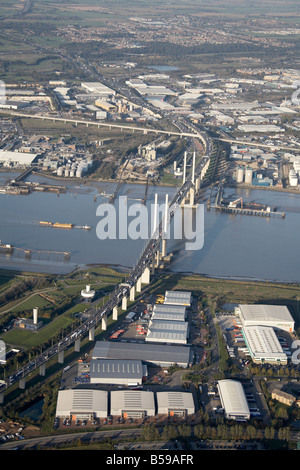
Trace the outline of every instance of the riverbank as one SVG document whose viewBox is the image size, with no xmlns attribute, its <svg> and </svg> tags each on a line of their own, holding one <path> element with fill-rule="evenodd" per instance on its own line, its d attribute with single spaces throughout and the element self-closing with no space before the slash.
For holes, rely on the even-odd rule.
<svg viewBox="0 0 300 470">
<path fill-rule="evenodd" d="M 181 290 L 190 291 L 203 303 L 208 305 L 216 311 L 222 308 L 223 304 L 255 303 L 285 305 L 289 308 L 298 326 L 300 323 L 300 283 L 290 283 L 253 280 L 243 279 L 244 280 L 214 278 L 209 276 L 191 273 L 176 273 L 166 270 L 157 271 L 157 276 L 153 277 L 151 284 L 147 288 L 148 292 L 154 294 L 163 294 L 167 290 Z M 128 271 L 123 266 L 95 264 L 84 267 L 80 267 L 67 274 L 55 276 L 55 275 L 50 276 L 53 282 L 60 280 L 67 286 L 83 285 L 87 282 L 92 284 L 95 283 L 98 277 L 102 278 L 119 279 L 120 275 L 124 274 L 125 278 Z M 14 274 L 19 278 L 30 276 L 31 277 L 33 273 L 23 272 L 16 272 L 0 269 L 0 275 L 1 291 L 5 291 L 5 285 L 9 286 Z M 50 278 L 47 274 L 38 273 L 38 276 L 44 276 Z"/>
</svg>

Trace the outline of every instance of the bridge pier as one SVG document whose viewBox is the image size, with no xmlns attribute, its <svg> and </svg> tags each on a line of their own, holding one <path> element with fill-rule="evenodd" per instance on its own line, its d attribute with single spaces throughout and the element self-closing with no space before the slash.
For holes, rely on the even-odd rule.
<svg viewBox="0 0 300 470">
<path fill-rule="evenodd" d="M 79 352 L 80 350 L 80 338 L 79 338 L 75 340 L 74 347 L 75 352 Z"/>
<path fill-rule="evenodd" d="M 151 270 L 151 274 L 154 275 L 155 273 L 155 252 L 152 256 Z"/>
<path fill-rule="evenodd" d="M 164 239 L 162 241 L 162 253 L 161 251 L 162 258 L 165 258 L 167 254 L 167 241 L 168 240 Z"/>
<path fill-rule="evenodd" d="M 114 308 L 113 306 L 112 318 L 113 320 L 117 320 L 118 318 L 118 308 L 116 305 Z"/>
<path fill-rule="evenodd" d="M 146 267 L 142 274 L 142 277 L 141 282 L 145 284 L 149 284 L 150 282 L 150 269 L 147 267 Z"/>
<path fill-rule="evenodd" d="M 0 394 L 0 404 L 3 404 L 4 402 L 4 394 L 2 391 Z"/>
<path fill-rule="evenodd" d="M 63 364 L 64 362 L 64 350 L 63 350 L 59 352 L 58 355 L 58 363 Z"/>
<path fill-rule="evenodd" d="M 20 379 L 19 384 L 19 388 L 24 390 L 26 385 L 26 381 L 24 376 L 23 378 Z"/>
<path fill-rule="evenodd" d="M 197 177 L 199 178 L 196 178 L 195 183 L 195 191 L 197 194 L 198 190 L 199 192 L 200 186 L 201 177 Z"/>
<path fill-rule="evenodd" d="M 142 289 L 141 283 L 142 284 L 141 280 L 141 276 L 137 281 L 136 286 L 136 292 L 139 292 L 140 293 Z"/>
<path fill-rule="evenodd" d="M 39 370 L 39 375 L 41 376 L 45 376 L 46 372 L 46 363 L 44 363 L 40 365 Z"/>
<path fill-rule="evenodd" d="M 101 323 L 102 330 L 106 330 L 107 328 L 107 316 L 103 316 L 105 317 L 102 317 L 102 325 Z"/>
<path fill-rule="evenodd" d="M 94 341 L 95 335 L 95 327 L 93 326 L 89 331 L 89 341 Z"/>
<path fill-rule="evenodd" d="M 127 297 L 125 296 L 123 296 L 122 301 L 122 310 L 127 310 Z"/>
<path fill-rule="evenodd" d="M 135 286 L 132 286 L 130 290 L 130 301 L 134 301 L 135 299 Z"/>
<path fill-rule="evenodd" d="M 192 206 L 194 206 L 195 198 L 195 191 L 194 187 L 191 187 L 189 192 L 190 206 L 194 207 Z"/>
</svg>

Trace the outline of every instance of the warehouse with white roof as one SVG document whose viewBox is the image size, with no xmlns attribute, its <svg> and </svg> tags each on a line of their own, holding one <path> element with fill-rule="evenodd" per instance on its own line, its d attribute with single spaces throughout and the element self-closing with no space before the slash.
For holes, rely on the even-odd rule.
<svg viewBox="0 0 300 470">
<path fill-rule="evenodd" d="M 235 309 L 235 314 L 239 316 L 243 327 L 248 326 L 269 326 L 275 329 L 293 332 L 295 323 L 287 307 L 286 306 L 270 305 L 254 304 L 250 305 L 240 304 Z"/>
<path fill-rule="evenodd" d="M 169 416 L 180 416 L 182 417 L 196 413 L 195 412 L 195 406 L 192 392 L 168 391 L 161 392 L 157 392 L 156 396 L 157 398 L 157 414 L 165 414 Z"/>
<path fill-rule="evenodd" d="M 240 421 L 244 421 L 250 419 L 250 412 L 247 400 L 244 391 L 243 387 L 241 383 L 234 380 L 229 379 L 219 380 L 217 385 L 221 402 L 226 418 L 235 420 Z"/>
<path fill-rule="evenodd" d="M 150 391 L 136 390 L 120 390 L 116 391 L 111 391 L 111 395 L 110 414 L 113 416 L 120 416 L 124 418 L 134 418 L 138 419 L 146 417 L 150 417 L 155 415 L 155 406 L 154 393 Z"/>
<path fill-rule="evenodd" d="M 0 150 L 0 165 L 1 163 L 6 167 L 11 166 L 16 167 L 18 166 L 23 167 L 27 167 L 32 165 L 38 154 L 29 152 L 10 151 L 6 150 Z"/>
<path fill-rule="evenodd" d="M 58 395 L 56 411 L 56 417 L 60 418 L 77 419 L 90 419 L 108 417 L 108 399 L 107 392 L 102 390 L 82 389 L 71 389 L 69 390 L 59 390 Z"/>
<path fill-rule="evenodd" d="M 256 326 L 247 326 L 242 329 L 242 333 L 247 347 L 253 362 L 257 363 L 286 364 L 287 362 L 287 356 L 284 352 L 277 337 L 273 328 L 272 327 Z"/>
<path fill-rule="evenodd" d="M 147 377 L 147 366 L 142 364 L 142 361 L 138 360 L 107 359 L 106 359 L 92 359 L 90 365 L 90 383 L 95 384 L 127 385 L 134 384 L 139 385 L 143 383 L 143 379 Z"/>
</svg>

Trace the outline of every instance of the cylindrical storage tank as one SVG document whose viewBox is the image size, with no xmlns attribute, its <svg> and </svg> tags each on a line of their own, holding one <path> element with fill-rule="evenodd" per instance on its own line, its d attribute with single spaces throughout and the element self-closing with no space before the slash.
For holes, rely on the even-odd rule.
<svg viewBox="0 0 300 470">
<path fill-rule="evenodd" d="M 245 172 L 245 183 L 248 184 L 252 184 L 253 172 L 252 168 L 247 168 Z"/>
<path fill-rule="evenodd" d="M 70 172 L 69 176 L 72 177 L 74 177 L 75 173 L 74 170 L 71 169 Z"/>
<path fill-rule="evenodd" d="M 238 183 L 242 183 L 244 179 L 244 169 L 241 167 L 240 166 L 237 170 L 236 181 Z"/>
<path fill-rule="evenodd" d="M 69 169 L 66 168 L 64 174 L 65 177 L 69 177 Z"/>
<path fill-rule="evenodd" d="M 76 171 L 76 176 L 77 178 L 81 178 L 82 176 L 82 168 L 80 167 L 78 167 Z"/>
<path fill-rule="evenodd" d="M 38 318 L 38 308 L 34 308 L 33 311 L 33 323 L 36 324 L 37 324 Z"/>
<path fill-rule="evenodd" d="M 57 176 L 63 176 L 64 172 L 64 168 L 63 167 L 59 167 L 57 171 Z"/>
</svg>

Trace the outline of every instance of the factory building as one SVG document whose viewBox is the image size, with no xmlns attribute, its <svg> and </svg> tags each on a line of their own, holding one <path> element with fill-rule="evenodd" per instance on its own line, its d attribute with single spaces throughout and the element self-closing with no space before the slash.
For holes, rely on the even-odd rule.
<svg viewBox="0 0 300 470">
<path fill-rule="evenodd" d="M 56 417 L 61 418 L 67 418 L 72 420 L 81 419 L 90 419 L 107 417 L 108 413 L 108 396 L 106 391 L 87 389 L 71 389 L 69 390 L 59 390 L 58 395 L 56 411 Z"/>
<path fill-rule="evenodd" d="M 182 367 L 188 367 L 192 362 L 193 358 L 191 348 L 187 346 L 168 345 L 145 343 L 117 342 L 101 341 L 97 341 L 92 355 L 92 359 L 117 359 L 140 360 L 147 363 L 157 365 L 161 367 L 169 367 L 172 365 L 177 364 Z"/>
<path fill-rule="evenodd" d="M 147 333 L 145 340 L 147 342 L 151 341 L 152 342 L 173 343 L 186 344 L 188 336 L 189 329 L 188 322 L 182 321 L 176 321 L 150 320 Z"/>
<path fill-rule="evenodd" d="M 240 304 L 235 309 L 235 314 L 239 316 L 243 327 L 248 326 L 269 326 L 275 329 L 282 330 L 290 332 L 294 332 L 294 321 L 287 307 L 286 306 L 268 305 L 264 305 L 258 304 L 248 305 Z"/>
<path fill-rule="evenodd" d="M 167 415 L 171 417 L 176 416 L 184 417 L 195 413 L 195 407 L 193 398 L 193 394 L 190 392 L 165 391 L 163 392 L 157 392 L 156 396 L 157 398 L 157 413 Z"/>
<path fill-rule="evenodd" d="M 191 306 L 191 292 L 177 291 L 167 291 L 165 292 L 164 303 L 166 305 L 179 305 L 189 307 Z"/>
<path fill-rule="evenodd" d="M 287 364 L 287 356 L 284 352 L 272 327 L 256 326 L 247 326 L 242 329 L 242 333 L 247 347 L 251 357 L 254 363 Z"/>
<path fill-rule="evenodd" d="M 111 391 L 111 397 L 110 414 L 113 416 L 120 416 L 124 418 L 129 418 L 142 419 L 140 418 L 155 416 L 155 408 L 154 393 L 150 391 L 134 390 L 121 390 L 119 391 Z"/>
<path fill-rule="evenodd" d="M 219 380 L 217 385 L 222 407 L 224 408 L 225 416 L 226 418 L 235 420 L 240 421 L 244 421 L 250 419 L 250 412 L 247 400 L 244 391 L 243 387 L 241 383 L 234 380 L 229 379 Z"/>
<path fill-rule="evenodd" d="M 129 385 L 140 385 L 147 376 L 147 366 L 142 364 L 142 361 L 138 360 L 101 359 L 93 359 L 90 364 L 90 383 L 94 384 Z"/>
</svg>

